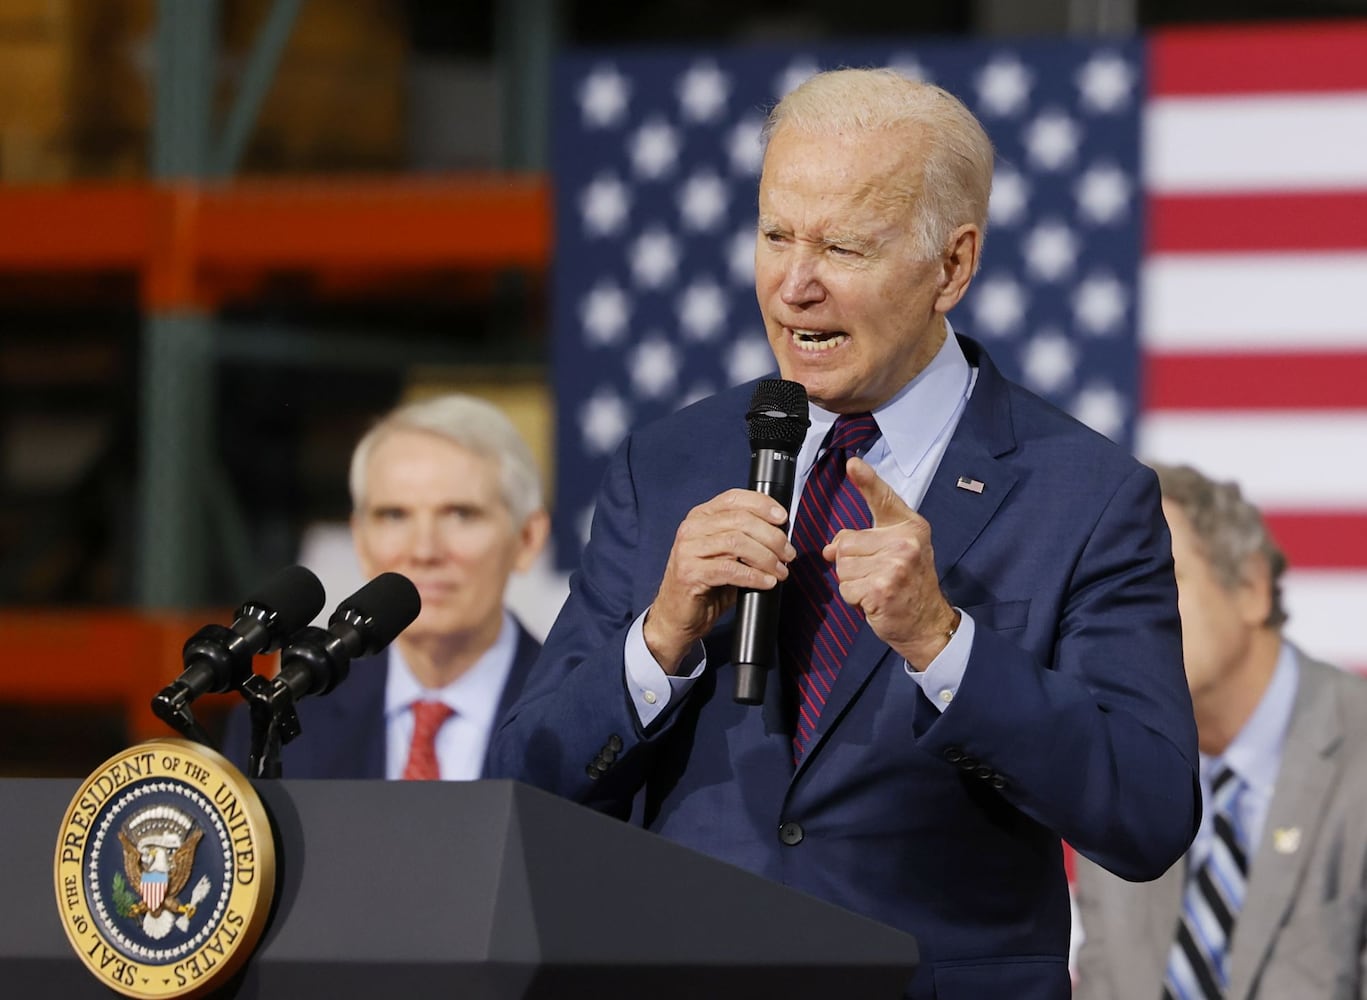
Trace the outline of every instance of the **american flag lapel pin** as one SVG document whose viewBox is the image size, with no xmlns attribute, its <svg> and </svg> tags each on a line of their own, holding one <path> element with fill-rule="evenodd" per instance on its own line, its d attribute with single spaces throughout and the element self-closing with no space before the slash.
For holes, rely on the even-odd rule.
<svg viewBox="0 0 1367 1000">
<path fill-rule="evenodd" d="M 966 476 L 960 476 L 956 484 L 958 488 L 978 494 L 983 494 L 985 485 L 982 481 Z"/>
</svg>

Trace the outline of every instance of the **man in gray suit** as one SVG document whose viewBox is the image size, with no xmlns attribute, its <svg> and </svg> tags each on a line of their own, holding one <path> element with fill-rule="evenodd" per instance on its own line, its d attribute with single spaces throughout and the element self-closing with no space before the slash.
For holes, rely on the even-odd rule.
<svg viewBox="0 0 1367 1000">
<path fill-rule="evenodd" d="M 1076 1000 L 1143 1000 L 1208 998 L 1282 1000 L 1367 998 L 1367 681 L 1311 659 L 1283 638 L 1280 578 L 1286 563 L 1255 509 L 1232 483 L 1216 483 L 1189 467 L 1158 467 L 1164 510 L 1171 529 L 1187 674 L 1198 726 L 1204 811 L 1202 827 L 1187 857 L 1154 883 L 1130 884 L 1079 857 L 1075 884 L 1083 941 L 1078 958 Z"/>
</svg>

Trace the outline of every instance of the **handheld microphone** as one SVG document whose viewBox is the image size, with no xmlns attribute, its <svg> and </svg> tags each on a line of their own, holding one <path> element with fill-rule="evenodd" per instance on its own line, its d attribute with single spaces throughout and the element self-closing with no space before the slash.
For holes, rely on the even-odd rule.
<svg viewBox="0 0 1367 1000">
<path fill-rule="evenodd" d="M 801 448 L 810 423 L 806 390 L 800 383 L 779 379 L 767 379 L 759 382 L 752 397 L 746 417 L 751 453 L 749 488 L 771 497 L 787 510 L 791 507 L 795 481 L 796 457 Z M 753 705 L 762 703 L 769 669 L 776 644 L 781 592 L 781 583 L 768 591 L 741 588 L 738 597 L 732 659 L 736 669 L 734 700 L 739 703 Z"/>
<path fill-rule="evenodd" d="M 305 696 L 327 694 L 347 678 L 351 659 L 377 653 L 395 639 L 418 615 L 421 609 L 421 598 L 415 586 L 407 577 L 395 572 L 387 572 L 377 576 L 341 603 L 331 616 L 327 630 L 314 627 L 306 628 L 294 635 L 282 652 L 280 671 L 272 682 L 273 694 L 279 696 L 287 692 L 291 703 Z"/>
<path fill-rule="evenodd" d="M 153 698 L 152 709 L 156 715 L 174 726 L 183 721 L 190 702 L 206 693 L 221 693 L 235 689 L 252 675 L 252 656 L 276 650 L 321 611 L 325 602 L 324 589 L 317 577 L 305 567 L 296 565 L 281 570 L 263 585 L 237 609 L 232 626 L 207 625 L 186 641 L 182 653 L 185 671 Z"/>
</svg>

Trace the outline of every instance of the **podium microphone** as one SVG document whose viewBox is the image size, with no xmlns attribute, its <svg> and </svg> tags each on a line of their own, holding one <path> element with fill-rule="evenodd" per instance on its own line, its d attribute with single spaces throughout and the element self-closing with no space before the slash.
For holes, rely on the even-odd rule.
<svg viewBox="0 0 1367 1000">
<path fill-rule="evenodd" d="M 186 641 L 181 654 L 185 668 L 182 674 L 153 698 L 151 707 L 157 716 L 184 733 L 186 723 L 193 725 L 188 713 L 188 705 L 201 694 L 228 692 L 240 686 L 252 673 L 252 656 L 276 650 L 321 611 L 325 602 L 324 589 L 317 577 L 305 567 L 294 565 L 281 570 L 263 585 L 237 609 L 232 626 L 207 625 Z"/>
<path fill-rule="evenodd" d="M 326 695 L 348 676 L 351 659 L 377 653 L 395 639 L 401 631 L 415 620 L 421 609 L 420 595 L 412 582 L 400 573 L 388 572 L 379 575 L 342 602 L 330 617 L 327 630 L 309 626 L 293 636 L 281 655 L 281 668 L 273 684 L 288 689 L 293 700 L 309 695 Z"/>
<path fill-rule="evenodd" d="M 791 508 L 795 481 L 796 461 L 810 423 L 806 390 L 800 383 L 779 379 L 768 379 L 758 382 L 746 416 L 751 453 L 749 488 L 771 497 L 786 509 Z M 769 590 L 741 589 L 738 597 L 732 659 L 736 669 L 734 700 L 739 703 L 754 705 L 762 703 L 769 669 L 776 644 L 782 583 Z"/>
<path fill-rule="evenodd" d="M 302 732 L 295 703 L 302 697 L 329 693 L 347 677 L 352 658 L 374 654 L 386 646 L 417 617 L 421 609 L 420 595 L 411 581 L 399 573 L 383 572 L 342 602 L 330 617 L 327 630 L 311 626 L 298 632 L 282 650 L 280 672 L 272 679 L 252 674 L 240 688 L 250 708 L 252 733 L 248 776 L 262 778 L 279 778 L 282 771 L 280 749 Z"/>
</svg>

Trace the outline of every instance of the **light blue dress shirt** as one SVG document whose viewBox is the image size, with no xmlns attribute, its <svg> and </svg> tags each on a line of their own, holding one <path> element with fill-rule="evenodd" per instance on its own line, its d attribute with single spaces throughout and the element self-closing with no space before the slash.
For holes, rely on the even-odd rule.
<svg viewBox="0 0 1367 1000">
<path fill-rule="evenodd" d="M 970 367 L 948 323 L 946 340 L 931 362 L 900 393 L 873 413 L 882 433 L 863 458 L 912 509 L 918 508 L 958 425 L 976 379 L 976 370 Z M 649 726 L 673 702 L 682 696 L 707 666 L 701 645 L 683 662 L 678 675 L 667 675 L 649 652 L 643 637 L 644 612 L 628 630 L 625 652 L 626 678 L 629 692 L 643 726 Z M 906 667 L 909 682 L 917 684 L 940 711 L 949 706 L 964 676 L 975 630 L 973 619 L 964 613 L 959 628 L 943 651 L 921 673 Z M 809 411 L 812 423 L 797 458 L 794 511 L 820 451 L 821 446 L 837 415 L 811 404 Z"/>
<path fill-rule="evenodd" d="M 436 754 L 443 780 L 474 780 L 480 776 L 499 703 L 513 664 L 518 640 L 518 629 L 510 614 L 505 610 L 500 631 L 494 645 L 481 656 L 472 667 L 449 684 L 439 689 L 429 690 L 420 685 L 396 644 L 390 646 L 385 694 L 386 744 L 385 774 L 388 779 L 401 779 L 405 768 L 415 725 L 412 706 L 416 701 L 434 700 L 443 702 L 455 712 L 441 726 L 436 739 Z"/>
<path fill-rule="evenodd" d="M 1206 805 L 1197 835 L 1188 853 L 1188 870 L 1194 871 L 1210 852 L 1214 836 L 1212 811 L 1209 805 L 1212 796 L 1211 781 L 1222 765 L 1228 765 L 1245 785 L 1237 801 L 1237 819 L 1251 860 L 1262 835 L 1279 770 L 1299 680 L 1299 666 L 1292 648 L 1283 641 L 1272 678 L 1253 713 L 1220 757 L 1200 755 L 1199 766 L 1202 800 Z"/>
</svg>

